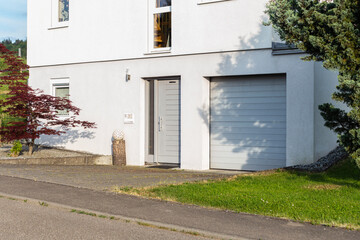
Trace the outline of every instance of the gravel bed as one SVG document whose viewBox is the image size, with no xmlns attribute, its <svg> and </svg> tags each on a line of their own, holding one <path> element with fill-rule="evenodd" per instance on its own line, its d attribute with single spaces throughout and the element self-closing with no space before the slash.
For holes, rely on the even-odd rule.
<svg viewBox="0 0 360 240">
<path fill-rule="evenodd" d="M 20 158 L 43 158 L 64 157 L 69 157 L 86 156 L 91 155 L 91 154 L 79 152 L 60 149 L 47 147 L 43 146 L 36 146 L 34 147 L 34 151 L 32 155 L 28 155 L 28 147 L 25 145 L 23 145 L 23 150 L 19 157 Z M 4 145 L 0 147 L 0 159 L 4 159 L 9 158 L 10 150 L 13 146 L 9 144 L 4 144 Z"/>
<path fill-rule="evenodd" d="M 342 147 L 338 147 L 332 151 L 326 156 L 321 158 L 317 161 L 311 164 L 305 165 L 298 165 L 290 167 L 288 168 L 291 169 L 300 170 L 314 172 L 322 172 L 326 170 L 335 164 L 343 159 L 348 156 L 348 155 L 344 148 Z"/>
</svg>

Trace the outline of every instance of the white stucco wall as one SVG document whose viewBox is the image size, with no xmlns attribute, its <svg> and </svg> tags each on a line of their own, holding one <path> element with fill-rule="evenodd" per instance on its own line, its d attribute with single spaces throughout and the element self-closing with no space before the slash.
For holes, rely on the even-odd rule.
<svg viewBox="0 0 360 240">
<path fill-rule="evenodd" d="M 285 73 L 287 77 L 287 165 L 312 162 L 314 158 L 314 108 L 314 63 L 302 62 L 297 55 L 272 56 L 271 50 L 252 51 L 172 57 L 154 58 L 139 60 L 104 62 L 47 67 L 31 68 L 30 86 L 50 91 L 50 78 L 70 77 L 70 95 L 74 104 L 82 109 L 81 119 L 97 122 L 98 128 L 94 130 L 93 138 L 79 138 L 72 142 L 59 142 L 67 148 L 108 155 L 111 154 L 111 134 L 116 129 L 123 129 L 126 135 L 128 163 L 132 165 L 143 165 L 145 157 L 145 119 L 144 78 L 172 76 L 181 76 L 181 167 L 187 169 L 209 169 L 209 131 L 207 117 L 209 106 L 209 82 L 207 77 L 238 75 L 265 74 L 274 74 Z M 135 125 L 123 124 L 123 115 L 128 112 L 135 113 Z M 132 81 L 125 82 L 125 68 L 130 70 Z M 56 136 L 54 143 L 60 141 Z M 43 137 L 42 142 L 49 140 Z"/>
<path fill-rule="evenodd" d="M 335 71 L 329 71 L 322 67 L 322 63 L 318 62 L 314 64 L 315 72 L 315 104 L 314 108 L 315 114 L 315 160 L 319 159 L 328 153 L 338 145 L 337 140 L 337 136 L 335 133 L 324 126 L 324 120 L 320 114 L 318 106 L 324 103 L 332 103 L 336 106 L 345 109 L 347 108 L 330 98 L 335 91 L 338 83 L 337 74 Z"/>
<path fill-rule="evenodd" d="M 149 23 L 151 18 L 148 8 L 148 2 L 155 2 L 155 0 L 108 0 L 99 2 L 94 0 L 70 0 L 70 19 L 68 27 L 51 29 L 51 0 L 28 0 L 28 41 L 29 45 L 28 54 L 29 66 L 49 65 L 63 63 L 69 63 L 146 57 L 149 45 L 153 41 L 149 39 Z M 271 47 L 272 32 L 270 27 L 263 26 L 262 22 L 266 18 L 264 12 L 267 0 L 234 0 L 198 5 L 199 0 L 172 0 L 172 47 L 170 55 L 242 49 L 267 48 Z"/>
<path fill-rule="evenodd" d="M 127 160 L 129 165 L 143 165 L 145 158 L 145 78 L 175 76 L 181 76 L 181 168 L 201 170 L 209 168 L 209 78 L 219 76 L 229 76 L 271 74 L 286 74 L 287 112 L 287 160 L 286 165 L 310 163 L 334 146 L 333 135 L 323 127 L 315 106 L 328 99 L 328 94 L 334 86 L 326 83 L 325 78 L 334 78 L 332 73 L 324 71 L 314 63 L 300 61 L 300 55 L 285 55 L 273 56 L 271 48 L 273 33 L 271 27 L 266 27 L 261 24 L 266 18 L 264 12 L 267 0 L 232 0 L 206 4 L 197 4 L 202 0 L 172 1 L 172 47 L 170 52 L 160 53 L 149 52 L 149 30 L 149 21 L 148 0 L 108 0 L 100 3 L 94 0 L 70 1 L 70 21 L 67 28 L 51 28 L 51 5 L 49 0 L 28 0 L 28 62 L 31 67 L 29 85 L 50 92 L 52 78 L 69 78 L 71 100 L 82 109 L 80 119 L 96 122 L 98 128 L 86 133 L 81 130 L 74 130 L 67 135 L 59 137 L 44 137 L 39 142 L 60 145 L 69 149 L 78 150 L 107 155 L 111 155 L 111 134 L 116 129 L 123 129 L 126 136 Z M 123 124 L 124 113 L 135 113 L 135 124 Z M 131 81 L 125 82 L 125 76 L 126 69 L 130 69 Z M 327 85 L 324 91 L 323 85 Z"/>
</svg>

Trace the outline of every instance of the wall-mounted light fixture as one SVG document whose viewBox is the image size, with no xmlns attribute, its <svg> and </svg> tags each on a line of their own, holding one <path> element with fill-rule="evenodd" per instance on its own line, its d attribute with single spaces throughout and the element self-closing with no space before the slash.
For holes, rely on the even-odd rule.
<svg viewBox="0 0 360 240">
<path fill-rule="evenodd" d="M 126 80 L 127 82 L 131 80 L 131 76 L 129 72 L 129 70 L 130 69 L 126 68 Z"/>
</svg>

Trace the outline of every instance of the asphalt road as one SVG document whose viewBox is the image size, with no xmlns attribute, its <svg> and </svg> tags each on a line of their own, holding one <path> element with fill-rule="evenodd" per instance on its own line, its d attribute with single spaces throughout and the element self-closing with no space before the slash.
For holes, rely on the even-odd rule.
<svg viewBox="0 0 360 240">
<path fill-rule="evenodd" d="M 112 220 L 108 218 L 104 218 L 97 216 L 84 215 L 72 212 L 68 209 L 50 206 L 43 206 L 36 202 L 13 200 L 6 198 L 0 198 L 0 239 L 93 239 L 170 239 L 206 239 L 201 237 L 191 235 L 186 233 L 176 232 L 168 230 L 159 229 L 149 226 L 144 226 L 132 221 L 127 222 L 123 220 Z"/>
</svg>

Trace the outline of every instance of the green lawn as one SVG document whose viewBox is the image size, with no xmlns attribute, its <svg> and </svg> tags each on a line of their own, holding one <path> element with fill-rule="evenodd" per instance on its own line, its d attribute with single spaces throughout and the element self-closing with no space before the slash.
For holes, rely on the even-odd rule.
<svg viewBox="0 0 360 240">
<path fill-rule="evenodd" d="M 324 173 L 309 173 L 293 171 L 279 171 L 260 173 L 256 173 L 252 175 L 242 176 L 233 179 L 176 185 L 163 186 L 147 189 L 128 189 L 122 190 L 148 197 L 153 197 L 185 203 L 231 210 L 241 212 L 286 218 L 302 221 L 307 221 L 316 224 L 324 224 L 332 226 L 337 226 L 360 230 L 360 171 L 352 160 L 348 159 Z"/>
</svg>

